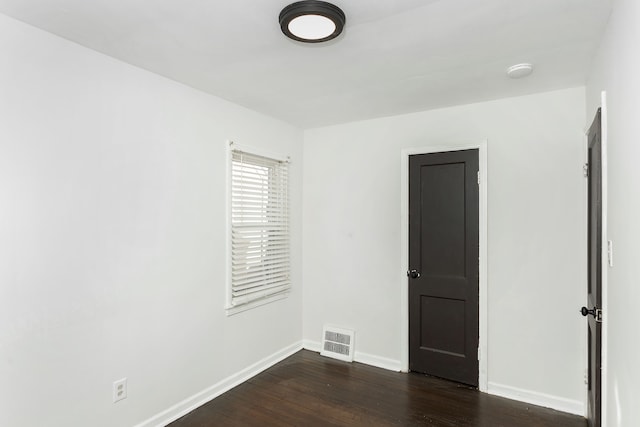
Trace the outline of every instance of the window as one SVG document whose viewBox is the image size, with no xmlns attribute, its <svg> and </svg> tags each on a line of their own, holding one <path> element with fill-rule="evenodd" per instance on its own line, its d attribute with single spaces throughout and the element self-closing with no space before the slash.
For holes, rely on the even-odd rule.
<svg viewBox="0 0 640 427">
<path fill-rule="evenodd" d="M 231 154 L 231 278 L 229 305 L 231 310 L 240 306 L 251 306 L 283 296 L 290 290 L 290 254 L 288 186 L 288 161 L 275 159 L 240 150 L 232 145 Z"/>
</svg>

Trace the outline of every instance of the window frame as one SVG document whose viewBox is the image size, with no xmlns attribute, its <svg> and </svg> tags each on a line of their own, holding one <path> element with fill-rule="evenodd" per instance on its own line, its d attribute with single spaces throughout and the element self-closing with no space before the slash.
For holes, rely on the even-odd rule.
<svg viewBox="0 0 640 427">
<path fill-rule="evenodd" d="M 237 143 L 229 140 L 227 146 L 227 184 L 226 188 L 227 192 L 226 209 L 227 243 L 226 259 L 227 265 L 226 298 L 225 309 L 227 316 L 229 316 L 286 298 L 291 291 L 291 283 L 288 290 L 281 293 L 264 297 L 256 300 L 234 305 L 233 300 L 233 283 L 232 276 L 233 270 L 232 247 L 232 232 L 233 228 L 232 207 L 233 179 L 232 180 L 233 164 L 233 155 L 234 151 L 238 151 L 252 155 L 266 158 L 275 161 L 290 164 L 290 157 L 285 155 L 258 148 Z M 290 225 L 291 221 L 290 204 L 290 200 L 288 200 L 287 221 L 289 227 L 288 238 L 289 253 L 288 262 L 289 274 L 291 274 L 291 244 Z M 289 194 L 290 188 L 290 181 L 288 178 L 287 183 L 287 191 Z"/>
</svg>

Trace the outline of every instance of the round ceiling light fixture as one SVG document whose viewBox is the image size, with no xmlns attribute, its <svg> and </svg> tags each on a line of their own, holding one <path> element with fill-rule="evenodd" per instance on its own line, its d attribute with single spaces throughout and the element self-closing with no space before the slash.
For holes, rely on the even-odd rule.
<svg viewBox="0 0 640 427">
<path fill-rule="evenodd" d="M 523 78 L 528 76 L 532 74 L 533 70 L 533 65 L 529 63 L 523 63 L 521 64 L 517 64 L 512 66 L 507 69 L 507 74 L 509 78 L 516 79 Z"/>
<path fill-rule="evenodd" d="M 288 37 L 294 40 L 307 43 L 317 43 L 329 41 L 339 36 L 343 30 L 346 21 L 344 12 L 338 7 L 328 2 L 311 0 L 306 0 L 293 3 L 285 7 L 281 12 L 279 16 L 279 20 L 282 32 Z"/>
</svg>

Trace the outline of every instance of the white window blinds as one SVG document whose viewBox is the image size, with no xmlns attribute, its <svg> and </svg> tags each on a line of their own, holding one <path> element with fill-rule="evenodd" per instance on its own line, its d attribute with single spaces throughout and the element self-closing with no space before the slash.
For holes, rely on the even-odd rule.
<svg viewBox="0 0 640 427">
<path fill-rule="evenodd" d="M 237 306 L 284 293 L 290 289 L 290 251 L 288 187 L 288 163 L 232 149 L 231 158 L 231 292 L 231 306 Z"/>
</svg>

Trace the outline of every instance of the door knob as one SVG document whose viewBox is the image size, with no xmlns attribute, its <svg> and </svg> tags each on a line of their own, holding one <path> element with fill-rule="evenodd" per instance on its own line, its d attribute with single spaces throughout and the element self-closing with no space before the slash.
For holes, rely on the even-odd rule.
<svg viewBox="0 0 640 427">
<path fill-rule="evenodd" d="M 412 278 L 415 279 L 420 277 L 420 272 L 414 269 L 414 270 L 407 271 L 407 276 Z"/>
<path fill-rule="evenodd" d="M 581 310 L 580 309 L 582 315 L 586 317 L 587 316 L 590 314 L 594 316 L 595 317 L 596 315 L 595 308 L 593 309 L 589 309 L 586 307 L 582 307 Z"/>
</svg>

